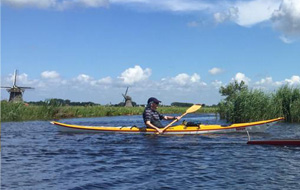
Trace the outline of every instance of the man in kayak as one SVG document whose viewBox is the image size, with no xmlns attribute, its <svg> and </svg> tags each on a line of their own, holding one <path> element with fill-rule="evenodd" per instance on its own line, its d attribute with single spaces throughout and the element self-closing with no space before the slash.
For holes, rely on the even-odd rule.
<svg viewBox="0 0 300 190">
<path fill-rule="evenodd" d="M 160 120 L 164 119 L 165 120 L 173 120 L 178 119 L 178 117 L 170 116 L 165 116 L 161 114 L 156 110 L 158 106 L 161 101 L 153 97 L 152 97 L 148 99 L 146 108 L 145 109 L 143 113 L 143 118 L 145 123 L 147 127 L 150 127 L 155 129 L 159 132 L 157 133 L 163 133 L 162 128 L 164 128 L 164 127 L 160 121 Z"/>
</svg>

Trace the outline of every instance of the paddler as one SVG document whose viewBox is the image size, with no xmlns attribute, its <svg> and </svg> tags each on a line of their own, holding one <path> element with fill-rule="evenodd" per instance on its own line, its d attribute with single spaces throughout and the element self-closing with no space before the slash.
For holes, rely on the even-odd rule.
<svg viewBox="0 0 300 190">
<path fill-rule="evenodd" d="M 147 102 L 147 105 L 143 113 L 143 118 L 146 126 L 149 127 L 156 129 L 158 133 L 162 133 L 163 131 L 164 126 L 162 124 L 160 120 L 164 119 L 165 120 L 174 120 L 179 118 L 180 117 L 169 116 L 165 116 L 161 114 L 157 111 L 157 108 L 160 102 L 162 102 L 153 97 L 150 97 Z"/>
</svg>

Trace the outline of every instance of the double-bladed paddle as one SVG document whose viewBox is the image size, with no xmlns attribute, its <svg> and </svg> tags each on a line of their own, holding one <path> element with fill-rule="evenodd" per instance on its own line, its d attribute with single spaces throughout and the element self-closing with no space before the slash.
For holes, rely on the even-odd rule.
<svg viewBox="0 0 300 190">
<path fill-rule="evenodd" d="M 169 124 L 165 127 L 162 129 L 162 133 L 168 128 L 176 122 L 180 120 L 181 118 L 190 113 L 196 112 L 197 110 L 201 108 L 201 104 L 194 104 L 194 105 L 187 109 L 185 113 L 181 115 L 178 119 L 176 119 Z"/>
</svg>

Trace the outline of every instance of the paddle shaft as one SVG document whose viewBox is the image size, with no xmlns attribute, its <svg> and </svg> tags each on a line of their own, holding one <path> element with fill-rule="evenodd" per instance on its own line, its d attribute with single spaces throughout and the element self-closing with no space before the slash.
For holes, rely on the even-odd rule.
<svg viewBox="0 0 300 190">
<path fill-rule="evenodd" d="M 188 114 L 186 113 L 182 114 L 179 118 L 179 119 L 176 119 L 170 123 L 165 127 L 163 128 L 162 133 L 168 128 L 176 122 L 178 121 L 183 117 Z"/>
</svg>

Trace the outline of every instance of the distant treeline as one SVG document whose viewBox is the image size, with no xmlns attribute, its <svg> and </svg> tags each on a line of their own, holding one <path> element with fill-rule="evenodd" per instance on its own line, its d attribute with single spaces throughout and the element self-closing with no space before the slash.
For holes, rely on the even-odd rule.
<svg viewBox="0 0 300 190">
<path fill-rule="evenodd" d="M 194 104 L 190 103 L 186 103 L 178 102 L 174 102 L 170 104 L 172 105 L 170 106 L 184 107 L 190 107 Z"/>
<path fill-rule="evenodd" d="M 58 106 L 94 106 L 101 105 L 93 102 L 73 102 L 67 99 L 60 99 L 54 98 L 52 99 L 48 99 L 44 101 L 40 101 L 34 102 L 35 101 L 25 102 L 31 105 L 36 105 L 41 106 L 45 105 Z M 192 103 L 186 103 L 178 102 L 174 102 L 170 104 L 172 105 L 170 106 L 181 107 L 190 107 L 194 104 Z M 125 106 L 125 102 L 121 102 L 118 104 L 112 104 L 108 106 L 124 107 Z M 144 107 L 145 106 L 144 104 L 138 105 L 136 102 L 132 102 L 133 107 L 140 106 Z M 205 106 L 204 104 L 203 107 Z"/>
<path fill-rule="evenodd" d="M 254 121 L 269 119 L 277 117 L 285 117 L 286 122 L 300 122 L 300 88 L 293 87 L 286 85 L 282 86 L 276 91 L 272 93 L 267 93 L 261 90 L 256 89 L 251 91 L 243 81 L 239 83 L 235 81 L 224 87 L 220 87 L 220 93 L 226 98 L 218 104 L 219 108 L 220 117 L 225 119 L 230 122 L 235 123 Z"/>
<path fill-rule="evenodd" d="M 41 106 L 45 105 L 60 106 L 68 106 L 66 105 L 73 106 L 91 106 L 100 105 L 93 102 L 71 102 L 70 100 L 66 99 L 67 100 L 62 99 L 58 99 L 54 98 L 55 99 L 48 99 L 44 101 L 40 101 L 34 102 L 35 101 L 25 102 L 31 105 L 36 105 Z"/>
<path fill-rule="evenodd" d="M 41 101 L 33 102 L 35 101 L 25 102 L 31 105 L 36 105 L 41 106 L 45 105 L 58 106 L 96 106 L 101 105 L 93 102 L 73 102 L 70 100 L 66 99 L 60 99 L 54 98 L 52 99 L 46 99 L 45 101 Z M 125 103 L 123 102 L 118 103 L 120 104 L 108 105 L 110 106 L 114 106 L 119 107 L 117 106 L 124 107 L 125 105 Z M 139 106 L 134 102 L 132 102 L 133 106 Z"/>
<path fill-rule="evenodd" d="M 171 106 L 178 107 L 190 107 L 195 104 L 193 103 L 186 103 L 178 102 L 175 102 L 171 103 Z M 216 108 L 219 106 L 217 105 L 213 105 L 209 106 L 205 104 L 201 104 L 203 108 L 204 107 L 209 107 Z"/>
</svg>

